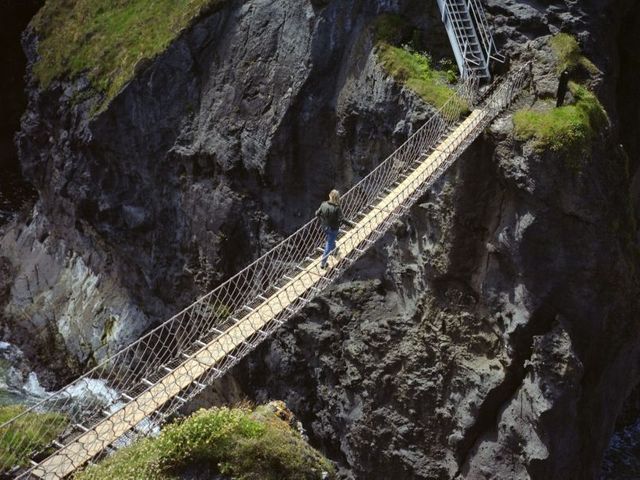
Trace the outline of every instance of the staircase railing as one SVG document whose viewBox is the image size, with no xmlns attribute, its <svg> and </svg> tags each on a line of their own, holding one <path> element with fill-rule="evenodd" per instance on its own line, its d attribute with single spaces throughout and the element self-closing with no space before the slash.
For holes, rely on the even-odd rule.
<svg viewBox="0 0 640 480">
<path fill-rule="evenodd" d="M 487 59 L 493 59 L 501 63 L 505 62 L 505 57 L 498 52 L 485 11 L 480 0 L 467 0 L 468 2 L 469 9 L 472 15 L 474 24 L 476 25 L 476 30 L 481 41 L 484 52 Z"/>
<path fill-rule="evenodd" d="M 463 78 L 471 74 L 479 72 L 483 78 L 490 78 L 489 65 L 491 59 L 502 63 L 506 59 L 499 54 L 492 35 L 486 15 L 480 0 L 436 0 L 441 12 L 442 20 L 445 25 L 459 69 Z M 469 38 L 479 42 L 476 52 L 470 45 Z M 468 32 L 464 22 L 469 22 L 472 32 Z"/>
</svg>

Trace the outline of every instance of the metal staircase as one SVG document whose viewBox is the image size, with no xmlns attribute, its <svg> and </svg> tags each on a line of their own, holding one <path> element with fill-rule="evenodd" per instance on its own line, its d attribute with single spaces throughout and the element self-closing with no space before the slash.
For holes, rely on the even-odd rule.
<svg viewBox="0 0 640 480">
<path fill-rule="evenodd" d="M 498 53 L 485 13 L 480 0 L 437 0 L 441 13 L 443 22 L 448 35 L 461 76 L 465 79 L 471 76 L 487 80 L 491 78 L 489 66 L 492 59 L 501 63 L 506 59 Z"/>
</svg>

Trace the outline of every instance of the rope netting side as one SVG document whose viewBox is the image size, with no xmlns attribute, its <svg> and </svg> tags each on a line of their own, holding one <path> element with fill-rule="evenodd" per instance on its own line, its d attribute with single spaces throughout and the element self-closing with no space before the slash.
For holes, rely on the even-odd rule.
<svg viewBox="0 0 640 480">
<path fill-rule="evenodd" d="M 323 244 L 323 230 L 316 219 L 306 224 L 268 252 L 215 289 L 72 383 L 0 426 L 0 464 L 9 465 L 12 459 L 25 454 L 37 461 L 44 459 L 54 449 L 59 449 L 79 439 L 89 458 L 103 450 L 117 438 L 129 433 L 147 434 L 168 415 L 232 367 L 338 276 L 362 254 L 364 250 L 384 234 L 392 222 L 403 215 L 415 200 L 455 159 L 448 158 L 442 165 L 429 171 L 430 177 L 418 179 L 423 185 L 388 211 L 377 213 L 369 222 L 376 221 L 375 229 L 327 272 L 317 272 L 318 247 Z M 459 96 L 470 97 L 476 90 L 475 82 L 470 81 L 463 86 L 457 98 L 453 98 L 398 149 L 343 196 L 343 208 L 346 216 L 357 222 L 359 216 L 374 211 L 379 200 L 419 165 L 458 121 L 454 113 L 459 110 Z M 28 439 L 15 435 L 15 428 L 28 423 L 28 428 L 45 436 L 48 429 L 34 413 L 61 412 L 68 421 L 63 433 L 46 449 L 31 448 Z M 487 112 L 475 127 L 479 132 L 510 101 L 521 86 L 517 74 L 497 88 L 485 106 Z M 117 418 L 125 427 L 124 433 L 114 422 L 114 438 L 86 440 L 86 432 L 97 426 L 103 427 L 110 418 Z M 299 292 L 291 285 L 291 280 L 302 273 L 310 275 L 310 286 Z M 102 395 L 84 395 L 80 400 L 75 392 L 94 390 L 97 384 L 102 390 Z M 78 464 L 80 456 L 60 456 L 59 461 Z M 464 149 L 460 150 L 438 154 L 456 158 Z M 208 356 L 208 352 L 225 352 L 222 358 Z M 268 298 L 277 298 L 277 304 L 265 303 Z M 206 350 L 207 345 L 218 345 L 216 350 Z M 153 403 L 138 404 L 143 397 Z M 34 468 L 21 464 L 27 473 Z"/>
</svg>

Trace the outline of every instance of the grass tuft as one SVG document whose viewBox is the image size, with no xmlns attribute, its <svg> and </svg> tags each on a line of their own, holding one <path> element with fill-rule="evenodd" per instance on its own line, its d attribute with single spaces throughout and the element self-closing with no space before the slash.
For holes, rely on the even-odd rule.
<svg viewBox="0 0 640 480">
<path fill-rule="evenodd" d="M 378 58 L 384 70 L 396 80 L 415 92 L 427 103 L 439 109 L 452 98 L 452 105 L 447 114 L 454 118 L 459 118 L 469 111 L 469 105 L 461 98 L 457 96 L 451 85 L 457 81 L 456 71 L 452 62 L 440 61 L 439 68 L 435 67 L 431 58 L 428 54 L 417 51 L 420 47 L 419 31 L 413 28 L 405 17 L 394 14 L 382 14 L 376 18 L 373 26 L 374 36 Z"/>
<path fill-rule="evenodd" d="M 0 429 L 0 438 L 2 442 L 0 446 L 0 472 L 7 471 L 17 466 L 22 467 L 27 466 L 31 455 L 37 452 L 41 452 L 48 447 L 53 440 L 62 432 L 68 423 L 68 419 L 63 415 L 55 413 L 40 414 L 36 413 L 27 413 L 10 426 Z M 7 405 L 0 408 L 0 425 L 23 413 L 27 408 L 20 405 Z M 15 446 L 20 446 L 17 450 Z"/>
<path fill-rule="evenodd" d="M 105 107 L 111 100 L 134 75 L 137 69 L 167 48 L 171 41 L 197 17 L 203 10 L 221 5 L 225 0 L 48 0 L 33 19 L 32 24 L 39 37 L 38 49 L 39 59 L 34 68 L 35 76 L 45 89 L 55 78 L 74 78 L 81 74 L 86 73 L 94 90 L 104 94 L 101 108 Z"/>
<path fill-rule="evenodd" d="M 572 72 L 581 67 L 585 69 L 589 74 L 595 75 L 599 73 L 598 68 L 588 59 L 582 55 L 581 49 L 575 37 L 565 33 L 559 33 L 551 38 L 550 43 L 553 51 L 557 57 L 558 62 L 557 67 L 557 72 L 559 73 L 565 70 Z"/>
<path fill-rule="evenodd" d="M 606 125 L 608 120 L 605 110 L 595 95 L 584 87 L 575 83 L 570 83 L 570 89 L 576 101 L 575 104 L 556 108 L 550 103 L 545 104 L 541 110 L 525 109 L 516 112 L 514 116 L 515 136 L 518 140 L 524 141 L 534 139 L 534 147 L 537 151 L 550 150 L 558 152 L 564 152 L 574 155 L 578 155 L 589 149 L 597 131 Z"/>
<path fill-rule="evenodd" d="M 321 480 L 323 470 L 334 476 L 333 465 L 318 452 L 307 445 L 300 434 L 273 413 L 268 405 L 251 410 L 247 407 L 200 410 L 183 421 L 166 426 L 157 438 L 143 439 L 109 457 L 96 466 L 90 467 L 74 476 L 75 480 L 167 480 L 176 478 L 176 474 L 188 467 L 201 464 L 211 466 L 221 474 L 240 480 Z"/>
<path fill-rule="evenodd" d="M 378 45 L 378 57 L 384 69 L 394 78 L 415 92 L 427 103 L 439 109 L 451 99 L 452 103 L 446 113 L 453 118 L 459 118 L 469 112 L 469 105 L 463 98 L 459 97 L 450 85 L 451 75 L 449 71 L 441 71 L 434 68 L 430 57 L 424 54 L 413 51 L 406 47 L 397 47 L 381 41 Z"/>
</svg>

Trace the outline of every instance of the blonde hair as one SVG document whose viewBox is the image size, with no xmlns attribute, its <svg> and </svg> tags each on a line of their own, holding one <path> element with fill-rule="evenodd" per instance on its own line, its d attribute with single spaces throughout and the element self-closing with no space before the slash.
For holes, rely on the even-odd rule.
<svg viewBox="0 0 640 480">
<path fill-rule="evenodd" d="M 340 192 L 334 189 L 329 194 L 329 201 L 333 203 L 338 204 L 340 201 Z"/>
</svg>

